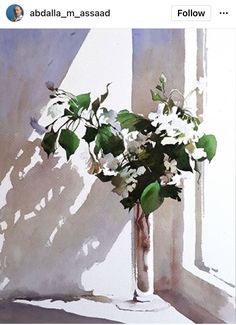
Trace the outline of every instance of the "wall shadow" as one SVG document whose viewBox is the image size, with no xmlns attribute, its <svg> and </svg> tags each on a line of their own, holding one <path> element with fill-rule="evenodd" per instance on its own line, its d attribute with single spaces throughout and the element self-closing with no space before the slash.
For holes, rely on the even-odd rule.
<svg viewBox="0 0 236 325">
<path fill-rule="evenodd" d="M 94 264 L 104 261 L 108 253 L 128 220 L 127 215 L 123 210 L 116 195 L 112 193 L 110 187 L 98 181 L 94 183 L 86 200 L 76 214 L 72 214 L 70 209 L 85 186 L 84 180 L 70 163 L 63 164 L 60 168 L 57 166 L 59 158 L 55 157 L 48 159 L 40 147 L 40 140 L 29 141 L 28 139 L 32 132 L 29 122 L 30 116 L 41 117 L 42 109 L 48 102 L 48 91 L 43 83 L 52 79 L 56 85 L 60 85 L 89 31 L 88 30 L 20 30 L 2 31 L 0 37 L 0 66 L 1 70 L 0 81 L 1 106 L 0 113 L 0 150 L 1 154 L 0 177 L 1 182 L 10 169 L 9 179 L 12 186 L 7 192 L 6 201 L 0 211 L 0 221 L 4 227 L 0 227 L 1 233 L 4 237 L 3 247 L 0 251 L 0 297 L 5 298 L 53 296 L 77 296 L 86 292 L 81 280 L 83 272 L 90 269 Z M 28 166 L 35 151 L 40 158 L 33 168 L 27 171 Z M 97 241 L 100 245 L 94 249 L 91 241 Z M 86 251 L 83 247 L 87 242 Z M 0 196 L 5 196 L 3 191 Z"/>
</svg>

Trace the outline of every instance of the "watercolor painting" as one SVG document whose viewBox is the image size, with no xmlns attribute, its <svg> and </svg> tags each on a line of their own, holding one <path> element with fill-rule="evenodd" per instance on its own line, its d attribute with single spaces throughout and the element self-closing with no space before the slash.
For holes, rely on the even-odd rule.
<svg viewBox="0 0 236 325">
<path fill-rule="evenodd" d="M 0 35 L 0 115 L 0 144 L 1 152 L 0 175 L 0 323 L 235 323 L 235 163 L 235 87 L 236 83 L 235 68 L 236 43 L 234 30 L 172 29 L 27 29 L 21 30 L 3 30 Z"/>
</svg>

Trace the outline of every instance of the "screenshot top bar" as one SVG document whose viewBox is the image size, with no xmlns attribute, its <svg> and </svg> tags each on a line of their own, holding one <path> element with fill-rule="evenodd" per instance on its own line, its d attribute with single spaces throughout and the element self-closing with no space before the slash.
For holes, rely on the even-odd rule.
<svg viewBox="0 0 236 325">
<path fill-rule="evenodd" d="M 156 0 L 137 1 L 125 0 L 116 1 L 104 0 L 87 0 L 82 1 L 68 0 L 64 2 L 53 0 L 48 1 L 44 0 L 37 1 L 17 0 L 14 3 L 9 0 L 2 0 L 0 6 L 0 29 L 9 28 L 102 28 L 236 28 L 236 17 L 234 1 L 218 1 L 208 0 L 201 4 L 196 1 L 164 1 L 160 2 Z"/>
</svg>

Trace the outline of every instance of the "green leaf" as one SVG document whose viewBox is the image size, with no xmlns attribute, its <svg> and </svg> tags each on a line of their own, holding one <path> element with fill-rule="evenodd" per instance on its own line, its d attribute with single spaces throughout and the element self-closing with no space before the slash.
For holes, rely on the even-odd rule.
<svg viewBox="0 0 236 325">
<path fill-rule="evenodd" d="M 170 110 L 170 108 L 168 104 L 165 104 L 163 111 L 163 114 L 169 114 Z"/>
<path fill-rule="evenodd" d="M 129 210 L 133 208 L 135 204 L 135 203 L 132 197 L 128 197 L 123 199 L 120 201 L 126 210 L 127 207 Z"/>
<path fill-rule="evenodd" d="M 89 106 L 91 101 L 90 94 L 91 93 L 85 93 L 87 94 L 82 94 L 77 96 L 76 99 L 77 105 L 78 103 L 79 108 L 82 108 L 87 109 Z"/>
<path fill-rule="evenodd" d="M 147 186 L 143 191 L 141 195 L 141 206 L 145 214 L 145 215 L 149 215 L 150 213 L 154 211 L 160 207 L 164 200 L 162 196 L 160 194 L 160 188 L 161 190 L 160 184 L 156 181 Z"/>
<path fill-rule="evenodd" d="M 112 135 L 112 133 L 109 126 L 105 125 L 103 125 L 98 129 L 98 133 L 96 137 L 96 145 L 100 151 L 100 149 L 103 149 L 104 153 L 109 153 L 110 143 L 110 139 Z"/>
<path fill-rule="evenodd" d="M 129 110 L 121 110 L 117 115 L 117 120 L 120 124 L 122 128 L 123 129 L 127 129 L 130 131 L 128 132 L 135 131 L 142 131 L 151 126 L 151 125 L 150 121 L 141 116 L 128 111 Z"/>
<path fill-rule="evenodd" d="M 45 152 L 46 152 L 48 156 L 48 158 L 50 154 L 55 152 L 56 150 L 56 141 L 58 136 L 58 132 L 54 132 L 53 130 L 49 132 L 48 132 L 45 134 L 41 144 Z"/>
<path fill-rule="evenodd" d="M 92 104 L 92 109 L 95 114 L 100 106 L 100 101 L 98 97 Z"/>
<path fill-rule="evenodd" d="M 92 109 L 94 113 L 96 113 L 100 106 L 104 101 L 107 97 L 109 93 L 108 88 L 110 84 L 111 83 L 107 84 L 106 89 L 106 93 L 102 94 L 99 99 L 99 96 L 92 104 Z"/>
<path fill-rule="evenodd" d="M 106 87 L 106 91 L 107 90 L 105 94 L 101 95 L 100 104 L 104 102 L 107 97 L 109 93 L 109 92 L 108 88 L 111 83 L 108 83 Z"/>
<path fill-rule="evenodd" d="M 207 155 L 207 160 L 208 158 L 209 162 L 212 160 L 216 153 L 217 145 L 217 141 L 215 136 L 211 134 L 209 135 L 204 134 L 199 140 L 197 144 L 196 143 L 197 148 L 203 148 Z"/>
<path fill-rule="evenodd" d="M 151 91 L 152 100 L 155 101 L 159 101 L 163 102 L 163 98 L 157 93 L 156 94 L 153 90 L 149 90 Z"/>
<path fill-rule="evenodd" d="M 183 171 L 188 171 L 193 172 L 192 168 L 190 164 L 190 158 L 188 154 L 185 150 L 185 146 L 183 144 L 182 146 L 178 146 L 175 153 L 175 158 L 177 162 L 177 168 Z"/>
<path fill-rule="evenodd" d="M 97 129 L 92 127 L 87 127 L 86 130 L 86 132 L 84 136 L 83 137 L 84 140 L 88 143 L 89 143 L 95 140 L 95 138 L 97 134 Z"/>
<path fill-rule="evenodd" d="M 98 157 L 99 152 L 101 148 L 99 147 L 95 144 L 94 150 L 93 151 L 96 157 Z"/>
<path fill-rule="evenodd" d="M 156 88 L 157 90 L 162 91 L 162 87 L 159 85 L 157 85 Z"/>
<path fill-rule="evenodd" d="M 105 154 L 111 153 L 115 156 L 117 156 L 123 152 L 125 148 L 124 149 L 124 144 L 122 139 L 117 135 L 114 135 L 111 131 L 110 127 L 109 126 L 104 124 L 98 129 L 98 133 L 96 137 L 96 145 L 100 151 L 101 148 Z"/>
<path fill-rule="evenodd" d="M 60 134 L 59 139 L 59 143 L 64 150 L 65 148 L 67 159 L 68 161 L 70 157 L 75 152 L 79 145 L 80 141 L 76 134 L 72 131 L 68 129 L 63 129 Z"/>
<path fill-rule="evenodd" d="M 111 139 L 110 140 L 110 151 L 115 157 L 119 155 L 124 152 L 125 149 L 123 139 L 122 139 L 117 135 L 112 135 Z"/>
<path fill-rule="evenodd" d="M 77 104 L 76 104 L 74 100 L 70 99 L 69 102 L 68 101 L 70 111 L 74 113 L 75 114 L 77 114 L 79 110 L 79 108 Z"/>
<path fill-rule="evenodd" d="M 161 188 L 160 192 L 162 197 L 168 197 L 174 199 L 178 201 L 181 201 L 181 197 L 180 199 L 179 194 L 183 190 L 175 185 L 167 185 L 162 187 Z"/>
<path fill-rule="evenodd" d="M 168 106 L 171 108 L 175 106 L 175 105 L 174 101 L 170 98 L 168 100 Z"/>
<path fill-rule="evenodd" d="M 67 109 L 64 109 L 64 115 L 67 116 L 72 116 L 73 114 L 74 113 Z"/>
</svg>

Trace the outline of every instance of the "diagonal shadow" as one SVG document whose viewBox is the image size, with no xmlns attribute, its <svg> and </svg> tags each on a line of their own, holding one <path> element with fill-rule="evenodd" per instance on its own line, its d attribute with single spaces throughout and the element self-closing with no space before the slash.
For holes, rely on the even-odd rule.
<svg viewBox="0 0 236 325">
<path fill-rule="evenodd" d="M 40 144 L 39 139 L 32 142 L 27 142 L 23 148 L 23 153 L 14 163 L 10 178 L 12 188 L 8 192 L 6 198 L 6 205 L 0 210 L 1 220 L 6 222 L 8 228 L 3 231 L 5 241 L 0 255 L 1 269 L 0 274 L 2 282 L 6 277 L 9 282 L 1 293 L 2 297 L 37 297 L 41 295 L 54 296 L 76 296 L 87 293 L 92 293 L 84 290 L 81 278 L 84 271 L 90 269 L 94 264 L 104 261 L 108 253 L 128 220 L 127 215 L 123 210 L 115 194 L 111 193 L 111 187 L 98 181 L 94 183 L 88 196 L 76 214 L 71 214 L 70 209 L 85 185 L 77 170 L 71 167 L 71 163 L 66 163 L 57 168 L 58 158 L 54 157 L 47 159 L 45 153 L 40 149 L 39 156 L 43 157 L 43 162 L 39 161 L 23 178 L 20 173 L 30 161 L 30 157 Z M 100 245 L 95 249 L 90 245 L 86 254 L 83 250 L 84 243 L 89 239 L 96 240 Z M 48 241 L 56 226 L 58 231 L 49 246 Z M 60 219 L 65 222 L 59 228 Z M 52 192 L 49 198 L 48 192 Z"/>
<path fill-rule="evenodd" d="M 87 317 L 67 312 L 63 310 L 52 309 L 48 309 L 36 306 L 26 305 L 28 304 L 19 303 L 8 301 L 2 301 L 0 304 L 0 323 L 12 323 L 45 323 L 49 324 L 58 323 L 63 324 L 67 323 L 88 324 L 105 324 L 120 323 L 118 322 L 100 318 Z"/>
</svg>

